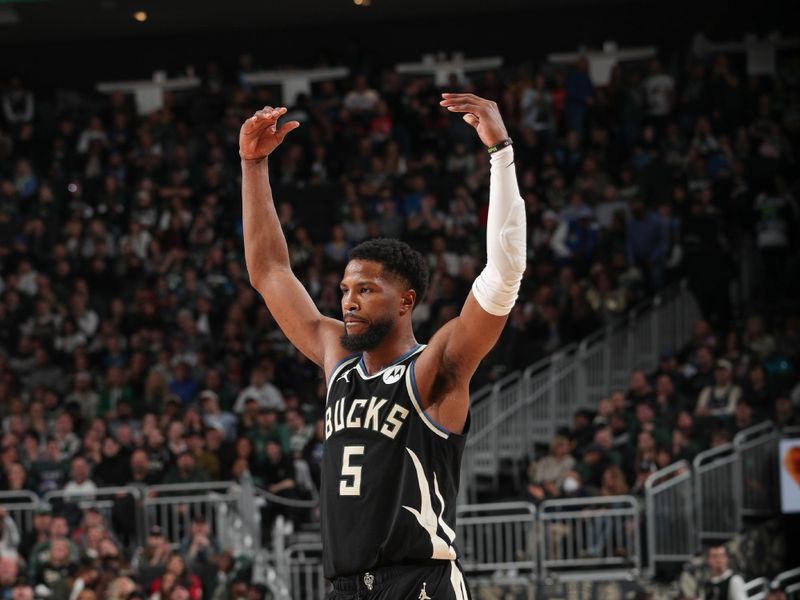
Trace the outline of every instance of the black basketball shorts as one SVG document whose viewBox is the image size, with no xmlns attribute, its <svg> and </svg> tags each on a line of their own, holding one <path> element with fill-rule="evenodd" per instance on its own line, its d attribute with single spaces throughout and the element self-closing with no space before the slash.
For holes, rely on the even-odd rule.
<svg viewBox="0 0 800 600">
<path fill-rule="evenodd" d="M 337 578 L 332 581 L 333 591 L 327 596 L 327 600 L 472 600 L 464 579 L 462 570 L 457 561 L 436 561 L 442 564 L 397 566 L 381 568 L 355 576 Z"/>
</svg>

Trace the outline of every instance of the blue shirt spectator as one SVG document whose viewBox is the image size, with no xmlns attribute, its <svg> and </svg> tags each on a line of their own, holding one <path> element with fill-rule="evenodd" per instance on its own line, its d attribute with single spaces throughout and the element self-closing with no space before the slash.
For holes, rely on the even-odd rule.
<svg viewBox="0 0 800 600">
<path fill-rule="evenodd" d="M 652 291 L 656 291 L 663 286 L 663 275 L 668 239 L 664 221 L 656 212 L 645 209 L 642 199 L 635 199 L 632 205 L 631 218 L 627 225 L 626 238 L 626 253 L 629 264 L 643 270 L 646 282 Z"/>
<path fill-rule="evenodd" d="M 566 115 L 568 128 L 576 132 L 580 135 L 583 131 L 584 122 L 589 104 L 593 101 L 594 93 L 594 86 L 588 74 L 588 62 L 584 57 L 578 61 L 577 68 L 570 73 L 566 81 Z"/>
</svg>

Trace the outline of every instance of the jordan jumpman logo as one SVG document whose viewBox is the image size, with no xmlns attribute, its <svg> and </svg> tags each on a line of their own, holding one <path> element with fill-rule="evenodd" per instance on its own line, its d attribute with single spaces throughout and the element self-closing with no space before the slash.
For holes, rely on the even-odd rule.
<svg viewBox="0 0 800 600">
<path fill-rule="evenodd" d="M 432 600 L 430 596 L 427 595 L 426 588 L 426 582 L 424 582 L 418 598 L 418 600 Z"/>
<path fill-rule="evenodd" d="M 343 373 L 343 374 L 338 377 L 336 381 L 343 379 L 345 380 L 345 382 L 349 383 L 349 375 L 352 370 L 355 370 L 352 368 L 344 372 Z"/>
</svg>

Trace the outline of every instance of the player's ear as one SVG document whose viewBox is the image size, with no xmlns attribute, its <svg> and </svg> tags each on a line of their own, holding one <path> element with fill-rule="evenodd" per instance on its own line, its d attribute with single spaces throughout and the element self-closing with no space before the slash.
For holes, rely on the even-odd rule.
<svg viewBox="0 0 800 600">
<path fill-rule="evenodd" d="M 416 300 L 416 293 L 413 289 L 409 289 L 404 292 L 401 298 L 401 308 L 400 312 L 401 316 L 404 315 L 412 310 Z"/>
</svg>

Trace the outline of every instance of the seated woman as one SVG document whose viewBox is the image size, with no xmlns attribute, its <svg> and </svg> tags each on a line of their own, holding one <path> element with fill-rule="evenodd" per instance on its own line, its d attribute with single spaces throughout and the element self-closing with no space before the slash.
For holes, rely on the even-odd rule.
<svg viewBox="0 0 800 600">
<path fill-rule="evenodd" d="M 190 573 L 187 569 L 186 564 L 181 554 L 177 552 L 172 552 L 167 562 L 164 574 L 154 580 L 150 587 L 151 598 L 158 600 L 163 600 L 168 596 L 168 592 L 173 588 L 179 586 L 186 588 L 188 590 L 190 600 L 202 600 L 202 587 L 200 579 L 195 575 Z"/>
</svg>

